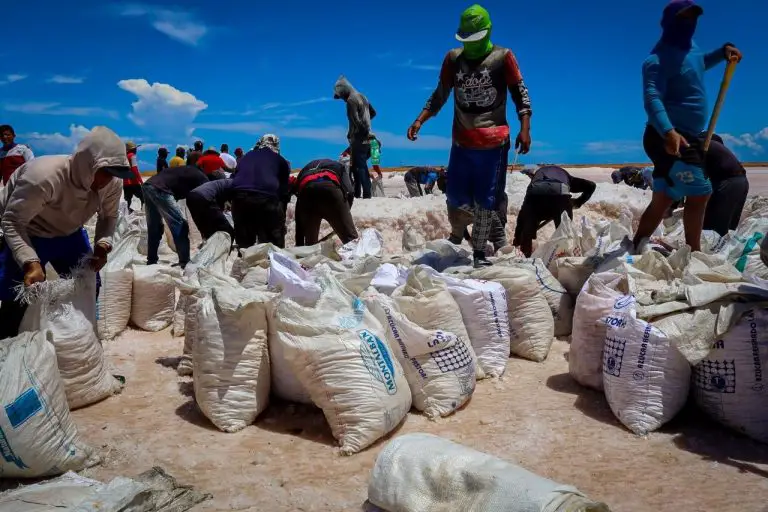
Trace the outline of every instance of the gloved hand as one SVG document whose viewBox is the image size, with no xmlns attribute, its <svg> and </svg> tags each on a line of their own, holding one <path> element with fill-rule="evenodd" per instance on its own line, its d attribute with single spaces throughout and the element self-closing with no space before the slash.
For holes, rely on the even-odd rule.
<svg viewBox="0 0 768 512">
<path fill-rule="evenodd" d="M 43 269 L 39 261 L 32 261 L 24 264 L 24 285 L 28 287 L 36 283 L 43 282 L 46 280 L 46 277 Z"/>
<path fill-rule="evenodd" d="M 90 258 L 89 263 L 91 269 L 95 272 L 99 272 L 106 264 L 108 259 L 108 255 L 111 251 L 111 247 L 106 244 L 100 243 L 95 246 L 93 254 Z"/>
</svg>

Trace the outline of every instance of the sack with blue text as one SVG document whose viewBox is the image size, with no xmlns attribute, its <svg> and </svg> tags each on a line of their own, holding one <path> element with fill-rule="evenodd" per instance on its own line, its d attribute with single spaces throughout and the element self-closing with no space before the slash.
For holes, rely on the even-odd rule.
<svg viewBox="0 0 768 512">
<path fill-rule="evenodd" d="M 347 455 L 361 451 L 395 429 L 402 421 L 411 407 L 411 393 L 402 368 L 385 341 L 383 328 L 361 300 L 353 295 L 340 284 L 328 268 L 322 267 L 315 271 L 317 282 L 323 292 L 314 307 L 305 307 L 288 298 L 281 298 L 276 309 L 274 334 L 283 348 L 286 360 L 302 385 L 309 393 L 314 404 L 322 409 L 334 435 L 340 445 L 340 454 Z"/>
</svg>

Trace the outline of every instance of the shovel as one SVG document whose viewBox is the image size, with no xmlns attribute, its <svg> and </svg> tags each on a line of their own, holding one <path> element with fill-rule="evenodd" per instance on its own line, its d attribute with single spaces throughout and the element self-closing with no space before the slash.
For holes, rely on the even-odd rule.
<svg viewBox="0 0 768 512">
<path fill-rule="evenodd" d="M 720 87 L 716 103 L 711 116 L 707 133 L 703 148 L 704 152 L 708 151 L 713 135 L 715 131 L 715 127 L 721 111 L 727 91 L 730 85 L 737 63 L 734 59 L 728 62 Z"/>
</svg>

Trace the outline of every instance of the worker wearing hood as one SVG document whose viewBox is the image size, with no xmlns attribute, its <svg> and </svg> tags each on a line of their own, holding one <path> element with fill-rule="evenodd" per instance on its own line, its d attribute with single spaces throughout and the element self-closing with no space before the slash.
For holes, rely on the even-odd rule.
<svg viewBox="0 0 768 512">
<path fill-rule="evenodd" d="M 653 196 L 650 204 L 642 216 L 633 241 L 636 250 L 640 249 L 639 245 L 656 230 L 672 202 L 686 198 L 684 221 L 686 243 L 695 251 L 700 250 L 700 242 L 706 206 L 712 192 L 712 185 L 705 172 L 702 132 L 706 127 L 709 110 L 703 73 L 728 60 L 740 61 L 741 53 L 729 42 L 706 54 L 696 45 L 693 39 L 699 17 L 703 14 L 703 9 L 692 0 L 672 0 L 664 9 L 661 22 L 662 34 L 659 40 L 643 64 L 642 71 L 645 108 L 648 118 L 643 140 L 644 150 L 654 164 Z"/>
<path fill-rule="evenodd" d="M 355 191 L 355 197 L 371 198 L 371 181 L 368 169 L 367 161 L 370 156 L 370 148 L 371 121 L 376 115 L 376 111 L 370 104 L 366 97 L 357 91 L 342 74 L 337 81 L 334 88 L 334 98 L 345 100 L 349 127 L 347 137 L 350 145 L 351 155 L 350 170 L 353 176 Z"/>
<path fill-rule="evenodd" d="M 117 135 L 106 127 L 96 127 L 81 142 L 71 156 L 43 156 L 26 163 L 13 174 L 7 186 L 0 194 L 0 223 L 4 236 L 0 253 L 0 339 L 16 335 L 25 306 L 14 300 L 16 295 L 14 288 L 20 284 L 28 286 L 45 280 L 44 266 L 49 262 L 59 275 L 67 275 L 89 254 L 92 269 L 98 271 L 103 267 L 112 248 L 112 238 L 115 230 L 123 180 L 132 177 L 123 143 Z M 96 246 L 92 253 L 88 236 L 83 226 L 93 215 L 98 215 L 95 231 Z"/>
<path fill-rule="evenodd" d="M 515 148 L 522 154 L 528 153 L 531 144 L 530 131 L 531 104 L 528 92 L 515 56 L 509 49 L 491 43 L 492 24 L 488 11 L 479 5 L 472 5 L 461 14 L 456 39 L 462 43 L 462 48 L 451 49 L 443 60 L 437 86 L 421 112 L 408 130 L 407 137 L 415 141 L 422 126 L 429 119 L 436 116 L 454 92 L 453 142 L 449 162 L 451 179 L 448 183 L 447 200 L 451 208 L 460 208 L 468 205 L 474 209 L 473 239 L 475 267 L 491 265 L 485 257 L 485 249 L 492 224 L 498 224 L 500 219 L 494 218 L 505 185 L 508 154 L 510 147 L 510 128 L 507 118 L 507 95 L 512 97 L 520 124 L 520 129 L 515 140 Z"/>
</svg>

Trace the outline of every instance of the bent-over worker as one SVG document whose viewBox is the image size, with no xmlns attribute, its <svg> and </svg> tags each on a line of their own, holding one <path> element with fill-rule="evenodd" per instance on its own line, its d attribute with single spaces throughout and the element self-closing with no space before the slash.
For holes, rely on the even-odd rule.
<svg viewBox="0 0 768 512">
<path fill-rule="evenodd" d="M 117 220 L 122 184 L 121 180 L 131 176 L 124 144 L 117 135 L 106 127 L 95 127 L 80 143 L 72 156 L 59 155 L 39 157 L 21 166 L 11 177 L 6 188 L 0 194 L 0 222 L 4 236 L 0 250 L 0 339 L 16 336 L 26 306 L 16 300 L 15 287 L 21 284 L 28 286 L 46 279 L 44 267 L 49 263 L 62 276 L 67 276 L 80 265 L 84 257 L 90 256 L 90 267 L 97 272 L 105 265 L 112 248 L 112 242 Z M 92 252 L 88 235 L 83 226 L 94 214 L 98 215 L 95 230 L 95 248 Z"/>
<path fill-rule="evenodd" d="M 230 179 L 219 179 L 204 184 L 191 191 L 187 196 L 186 203 L 193 221 L 197 227 L 203 239 L 206 240 L 217 232 L 222 231 L 228 233 L 234 241 L 234 229 L 224 214 L 225 203 L 231 200 L 234 189 L 234 182 Z"/>
<path fill-rule="evenodd" d="M 419 197 L 425 194 L 431 194 L 439 176 L 440 169 L 436 169 L 431 167 L 414 167 L 405 173 L 404 180 L 410 197 Z M 424 185 L 424 190 L 422 190 L 421 185 Z"/>
<path fill-rule="evenodd" d="M 526 173 L 531 179 L 522 205 L 517 220 L 513 241 L 513 245 L 519 248 L 527 258 L 533 253 L 532 242 L 537 236 L 537 231 L 550 221 L 554 221 L 557 228 L 560 224 L 563 211 L 572 219 L 574 208 L 579 208 L 589 200 L 596 189 L 596 184 L 589 180 L 572 176 L 563 168 L 553 165 L 539 168 L 535 173 Z M 582 194 L 577 198 L 572 198 L 571 193 Z"/>
<path fill-rule="evenodd" d="M 237 165 L 237 172 L 233 175 L 234 189 L 232 203 L 232 213 L 235 226 L 235 236 L 239 251 L 258 243 L 270 243 L 281 248 L 285 247 L 286 219 L 286 204 L 290 199 L 289 181 L 290 163 L 280 155 L 280 141 L 277 135 L 266 134 L 259 139 L 254 150 L 247 153 Z"/>
<path fill-rule="evenodd" d="M 164 232 L 163 221 L 167 224 L 173 238 L 179 260 L 179 267 L 184 268 L 189 261 L 190 255 L 189 225 L 184 215 L 176 202 L 187 198 L 191 191 L 208 182 L 209 178 L 197 166 L 183 166 L 181 167 L 172 167 L 148 179 L 143 186 L 148 240 L 147 257 L 148 265 L 156 264 L 158 260 L 158 250 Z"/>
<path fill-rule="evenodd" d="M 319 240 L 319 233 L 322 220 L 326 220 L 344 245 L 358 237 L 351 213 L 351 208 L 354 198 L 354 190 L 345 165 L 340 162 L 328 159 L 310 161 L 297 176 L 295 187 L 297 198 L 295 213 L 296 223 L 296 246 L 315 245 Z"/>
<path fill-rule="evenodd" d="M 746 174 L 746 170 L 736 156 L 725 146 L 721 137 L 714 134 L 710 145 L 705 157 L 705 171 L 712 184 L 712 194 L 708 202 L 704 218 L 703 230 L 712 230 L 723 236 L 730 230 L 737 230 L 749 191 L 749 184 Z"/>
</svg>

